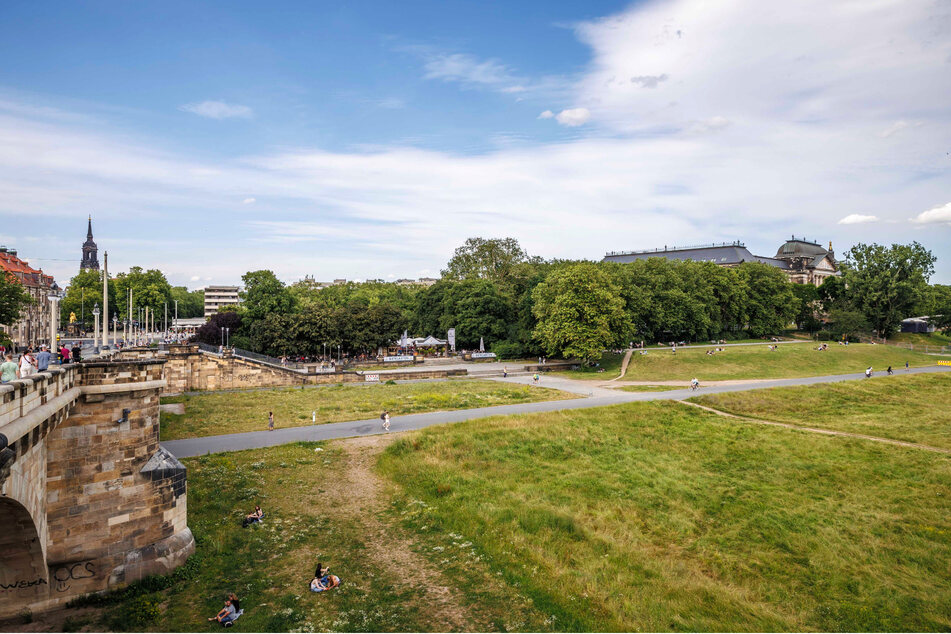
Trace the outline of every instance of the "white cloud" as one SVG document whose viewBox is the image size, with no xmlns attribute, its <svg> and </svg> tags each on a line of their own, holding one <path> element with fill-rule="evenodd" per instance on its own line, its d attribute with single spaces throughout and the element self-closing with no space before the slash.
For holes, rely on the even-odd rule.
<svg viewBox="0 0 951 634">
<path fill-rule="evenodd" d="M 392 97 L 383 99 L 378 102 L 378 107 L 386 109 L 401 109 L 405 107 L 405 102 L 401 99 Z"/>
<path fill-rule="evenodd" d="M 455 54 L 435 54 L 424 65 L 426 79 L 439 79 L 446 81 L 495 86 L 516 81 L 508 67 L 495 59 L 481 60 L 469 54 L 453 53 Z"/>
<path fill-rule="evenodd" d="M 591 115 L 590 111 L 587 108 L 581 107 L 570 109 L 562 110 L 555 118 L 560 124 L 571 127 L 574 127 L 582 125 L 590 119 Z"/>
<path fill-rule="evenodd" d="M 844 217 L 838 221 L 838 224 L 843 225 L 858 224 L 873 223 L 879 220 L 877 216 L 873 215 L 851 214 L 845 217 Z"/>
<path fill-rule="evenodd" d="M 639 4 L 622 14 L 577 26 L 577 33 L 593 50 L 590 64 L 568 95 L 544 103 L 567 103 L 589 112 L 590 120 L 557 142 L 500 144 L 482 153 L 427 150 L 399 145 L 345 153 L 307 146 L 209 161 L 181 151 L 162 151 L 162 141 L 76 124 L 69 116 L 52 120 L 0 105 L 0 217 L 17 222 L 17 233 L 34 233 L 54 216 L 84 219 L 88 209 L 115 223 L 130 217 L 143 236 L 187 223 L 197 225 L 178 247 L 135 248 L 136 264 L 175 268 L 185 281 L 197 268 L 219 280 L 234 280 L 249 267 L 246 252 L 272 267 L 283 280 L 317 272 L 322 277 L 378 277 L 440 267 L 465 238 L 476 235 L 519 238 L 528 251 L 548 257 L 599 257 L 605 250 L 744 239 L 755 253 L 768 254 L 791 232 L 843 245 L 854 239 L 856 228 L 838 224 L 843 209 L 858 209 L 881 220 L 863 227 L 863 239 L 884 242 L 922 240 L 938 257 L 939 278 L 951 283 L 951 240 L 947 239 L 948 206 L 929 209 L 951 189 L 946 152 L 951 132 L 951 92 L 948 88 L 949 24 L 930 4 L 890 1 L 835 3 L 803 0 L 766 11 L 754 0 L 714 3 L 697 0 L 672 0 Z M 432 78 L 500 89 L 536 85 L 513 75 L 505 64 L 456 59 L 454 70 L 444 63 Z M 253 191 L 277 210 L 262 223 L 253 206 L 234 208 L 235 192 Z M 906 126 L 883 142 L 881 133 L 901 121 L 921 123 L 928 135 Z M 907 209 L 927 209 L 915 223 L 939 223 L 924 230 L 907 220 Z M 221 227 L 230 229 L 219 245 L 206 238 Z M 630 79 L 668 76 L 651 88 Z M 50 244 L 55 253 L 74 246 Z"/>
<path fill-rule="evenodd" d="M 192 113 L 201 116 L 214 119 L 241 118 L 249 118 L 253 116 L 253 110 L 247 106 L 227 103 L 219 101 L 203 101 L 205 102 L 187 104 L 180 106 L 179 110 Z"/>
<path fill-rule="evenodd" d="M 193 282 L 200 281 L 201 277 L 196 275 L 190 277 L 190 281 Z"/>
<path fill-rule="evenodd" d="M 931 209 L 917 215 L 912 221 L 920 224 L 931 224 L 944 223 L 951 224 L 951 202 Z"/>
<path fill-rule="evenodd" d="M 878 133 L 881 138 L 887 138 L 908 128 L 916 128 L 921 126 L 922 122 L 916 122 L 910 123 L 904 120 L 898 120 L 887 128 Z"/>
<path fill-rule="evenodd" d="M 554 113 L 550 110 L 546 110 L 539 114 L 537 118 L 540 119 L 550 119 L 554 117 Z"/>
<path fill-rule="evenodd" d="M 246 198 L 241 202 L 245 205 L 250 205 L 255 203 L 256 199 L 252 197 L 248 197 L 250 198 Z"/>
</svg>

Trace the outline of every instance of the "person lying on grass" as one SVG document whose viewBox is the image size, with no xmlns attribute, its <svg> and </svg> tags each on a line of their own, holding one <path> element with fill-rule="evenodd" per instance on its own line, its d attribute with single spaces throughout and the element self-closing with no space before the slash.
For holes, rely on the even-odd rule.
<svg viewBox="0 0 951 634">
<path fill-rule="evenodd" d="M 340 580 L 337 576 L 331 575 L 326 575 L 322 577 L 314 577 L 310 584 L 310 590 L 313 592 L 320 592 L 338 587 L 340 584 Z"/>
</svg>

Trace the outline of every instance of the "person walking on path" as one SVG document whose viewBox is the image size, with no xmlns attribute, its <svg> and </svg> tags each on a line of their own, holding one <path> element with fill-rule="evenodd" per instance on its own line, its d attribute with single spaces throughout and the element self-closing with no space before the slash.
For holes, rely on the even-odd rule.
<svg viewBox="0 0 951 634">
<path fill-rule="evenodd" d="M 696 377 L 691 380 L 691 389 L 696 391 L 699 387 L 699 381 Z"/>
<path fill-rule="evenodd" d="M 268 419 L 268 431 L 273 431 L 274 429 L 274 417 L 273 412 L 269 412 Z"/>
<path fill-rule="evenodd" d="M 42 345 L 40 352 L 36 356 L 37 366 L 37 370 L 41 372 L 47 370 L 51 359 L 51 355 L 48 350 L 46 345 Z"/>
<path fill-rule="evenodd" d="M 27 378 L 36 372 L 37 363 L 32 354 L 32 349 L 27 349 L 27 351 L 22 354 L 19 361 L 19 374 L 20 378 Z"/>
<path fill-rule="evenodd" d="M 388 411 L 383 411 L 383 423 L 382 427 L 387 433 L 390 429 L 390 415 Z"/>
<path fill-rule="evenodd" d="M 78 342 L 73 344 L 74 345 L 71 351 L 71 358 L 72 362 L 77 363 L 82 360 L 82 350 Z"/>
<path fill-rule="evenodd" d="M 888 366 L 887 369 L 887 375 L 893 375 L 893 370 L 891 366 Z"/>
<path fill-rule="evenodd" d="M 5 353 L 5 362 L 0 367 L 0 382 L 7 383 L 19 378 L 19 374 L 18 365 L 13 360 L 13 355 L 10 353 Z"/>
<path fill-rule="evenodd" d="M 533 376 L 533 384 L 538 384 L 540 378 L 538 373 L 535 373 Z"/>
<path fill-rule="evenodd" d="M 61 347 L 60 353 L 61 359 L 61 364 L 65 364 L 69 363 L 70 359 L 70 353 L 69 349 L 65 343 Z"/>
<path fill-rule="evenodd" d="M 507 378 L 507 367 L 504 366 L 503 369 L 503 378 Z"/>
<path fill-rule="evenodd" d="M 872 374 L 872 368 L 870 365 L 865 371 L 865 376 L 866 378 L 870 378 Z"/>
</svg>

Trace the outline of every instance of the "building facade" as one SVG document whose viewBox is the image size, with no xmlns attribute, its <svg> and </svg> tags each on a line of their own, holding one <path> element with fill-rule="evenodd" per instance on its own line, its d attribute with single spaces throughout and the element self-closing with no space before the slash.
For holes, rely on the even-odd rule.
<svg viewBox="0 0 951 634">
<path fill-rule="evenodd" d="M 32 268 L 28 263 L 18 258 L 16 250 L 0 246 L 0 270 L 21 283 L 33 300 L 32 304 L 24 307 L 19 320 L 13 324 L 0 326 L 18 349 L 49 342 L 51 314 L 49 296 L 51 292 L 59 290 L 52 276 L 46 275 L 41 270 Z"/>
<path fill-rule="evenodd" d="M 747 262 L 759 262 L 781 269 L 793 283 L 819 286 L 828 277 L 838 275 L 838 267 L 830 242 L 828 250 L 817 243 L 793 237 L 778 248 L 776 256 L 770 257 L 753 255 L 742 242 L 719 243 L 686 247 L 665 247 L 661 249 L 625 252 L 608 252 L 602 261 L 625 263 L 657 257 L 673 260 L 711 262 L 724 267 L 732 267 Z"/>
<path fill-rule="evenodd" d="M 240 302 L 239 291 L 239 287 L 235 286 L 207 286 L 204 291 L 204 316 L 207 318 L 216 313 L 223 307 L 228 306 L 237 306 Z"/>
<path fill-rule="evenodd" d="M 91 227 L 91 217 L 89 215 L 86 241 L 82 245 L 82 257 L 80 269 L 100 270 L 97 252 L 98 254 L 97 246 L 93 239 L 93 235 Z"/>
</svg>

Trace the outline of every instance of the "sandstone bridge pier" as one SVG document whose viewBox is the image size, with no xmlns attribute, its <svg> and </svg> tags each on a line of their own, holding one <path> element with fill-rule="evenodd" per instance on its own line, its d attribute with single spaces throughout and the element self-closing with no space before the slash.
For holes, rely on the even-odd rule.
<svg viewBox="0 0 951 634">
<path fill-rule="evenodd" d="M 111 589 L 152 574 L 165 574 L 184 562 L 194 550 L 194 539 L 186 523 L 186 472 L 184 466 L 159 446 L 159 395 L 165 388 L 162 359 L 104 359 L 63 366 L 0 386 L 0 618 L 16 615 L 26 609 L 40 611 L 56 607 L 79 595 Z"/>
</svg>

